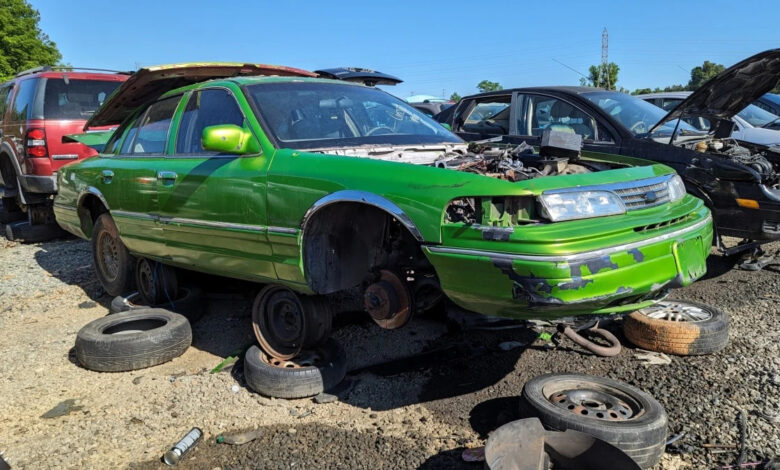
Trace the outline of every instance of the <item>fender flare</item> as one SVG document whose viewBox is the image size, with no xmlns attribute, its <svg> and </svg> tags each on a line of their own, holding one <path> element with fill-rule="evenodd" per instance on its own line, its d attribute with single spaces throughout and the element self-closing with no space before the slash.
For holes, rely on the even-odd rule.
<svg viewBox="0 0 780 470">
<path fill-rule="evenodd" d="M 96 188 L 91 185 L 84 190 L 80 192 L 77 201 L 76 208 L 78 209 L 82 207 L 85 198 L 90 195 L 97 197 L 108 211 L 110 212 L 110 207 L 102 193 Z"/>
<path fill-rule="evenodd" d="M 325 196 L 316 201 L 306 212 L 301 223 L 302 232 L 304 237 L 307 231 L 307 227 L 311 219 L 319 210 L 332 204 L 343 202 L 352 202 L 359 203 L 375 207 L 387 213 L 404 225 L 418 242 L 424 242 L 424 239 L 420 231 L 408 215 L 399 207 L 394 203 L 381 196 L 369 192 L 356 190 L 340 190 Z"/>
</svg>

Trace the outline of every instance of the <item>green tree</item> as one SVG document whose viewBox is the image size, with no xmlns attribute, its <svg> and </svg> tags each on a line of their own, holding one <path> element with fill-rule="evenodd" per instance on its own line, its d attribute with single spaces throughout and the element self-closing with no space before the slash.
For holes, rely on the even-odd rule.
<svg viewBox="0 0 780 470">
<path fill-rule="evenodd" d="M 708 61 L 704 61 L 703 65 L 694 67 L 691 71 L 691 77 L 686 89 L 691 91 L 695 90 L 704 83 L 716 75 L 724 71 L 726 66 Z"/>
<path fill-rule="evenodd" d="M 589 66 L 589 76 L 580 80 L 581 85 L 586 86 L 593 86 L 598 88 L 602 88 L 610 90 L 616 90 L 617 88 L 616 84 L 618 79 L 619 67 L 616 63 L 611 62 L 607 64 L 605 69 L 606 73 L 602 74 L 602 64 Z"/>
<path fill-rule="evenodd" d="M 487 80 L 482 80 L 476 87 L 483 93 L 493 91 L 503 90 L 503 88 L 498 82 L 494 82 Z"/>
<path fill-rule="evenodd" d="M 450 97 L 449 99 L 452 101 L 457 103 L 458 102 L 461 100 L 461 96 L 456 92 L 453 92 Z"/>
<path fill-rule="evenodd" d="M 3 0 L 0 6 L 0 80 L 5 81 L 20 71 L 37 66 L 48 65 L 56 65 L 62 57 L 55 43 L 39 28 L 40 14 L 25 0 Z"/>
</svg>

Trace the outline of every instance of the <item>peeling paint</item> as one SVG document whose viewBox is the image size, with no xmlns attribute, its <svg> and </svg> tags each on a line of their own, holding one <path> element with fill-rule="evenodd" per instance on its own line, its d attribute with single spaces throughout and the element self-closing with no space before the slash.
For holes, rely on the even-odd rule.
<svg viewBox="0 0 780 470">
<path fill-rule="evenodd" d="M 593 279 L 584 279 L 581 277 L 574 277 L 571 281 L 565 282 L 558 284 L 558 288 L 564 290 L 573 290 L 580 289 L 593 282 Z"/>
<path fill-rule="evenodd" d="M 618 269 L 618 265 L 616 263 L 612 262 L 610 256 L 603 256 L 601 257 L 591 258 L 571 264 L 570 270 L 572 278 L 578 278 L 583 276 L 581 267 L 584 266 L 588 268 L 590 274 L 596 274 L 604 269 Z"/>
<path fill-rule="evenodd" d="M 640 252 L 638 248 L 634 248 L 634 249 L 628 251 L 628 253 L 632 255 L 636 263 L 640 263 L 645 260 L 644 259 L 644 255 Z"/>
<path fill-rule="evenodd" d="M 561 299 L 551 296 L 553 286 L 549 284 L 547 279 L 530 276 L 521 276 L 513 269 L 511 260 L 496 258 L 491 258 L 492 263 L 513 281 L 513 298 L 516 300 L 527 300 L 530 305 L 540 304 L 545 305 L 556 304 L 560 305 L 565 303 Z M 539 295 L 542 293 L 547 295 Z"/>
<path fill-rule="evenodd" d="M 508 241 L 510 236 L 510 235 L 514 233 L 514 229 L 510 227 L 500 227 L 478 226 L 471 227 L 481 231 L 483 239 L 489 241 Z"/>
</svg>

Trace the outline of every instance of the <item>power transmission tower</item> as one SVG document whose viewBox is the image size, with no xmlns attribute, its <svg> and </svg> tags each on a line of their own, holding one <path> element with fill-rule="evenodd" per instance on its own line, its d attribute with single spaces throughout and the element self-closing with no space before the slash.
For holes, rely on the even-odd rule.
<svg viewBox="0 0 780 470">
<path fill-rule="evenodd" d="M 601 61 L 601 65 L 599 75 L 599 83 L 600 87 L 603 83 L 606 83 L 606 89 L 610 89 L 609 77 L 608 64 L 608 32 L 605 26 L 602 33 L 602 42 Z"/>
</svg>

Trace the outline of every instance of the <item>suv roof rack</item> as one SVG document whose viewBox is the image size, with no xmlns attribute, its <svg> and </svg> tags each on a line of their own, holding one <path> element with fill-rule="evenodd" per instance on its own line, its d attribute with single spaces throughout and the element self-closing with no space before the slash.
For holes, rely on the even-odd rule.
<svg viewBox="0 0 780 470">
<path fill-rule="evenodd" d="M 20 72 L 15 75 L 15 78 L 36 73 L 50 71 L 84 71 L 107 72 L 119 74 L 130 75 L 135 72 L 129 71 L 120 71 L 108 69 L 65 66 L 40 66 L 32 68 Z"/>
</svg>

